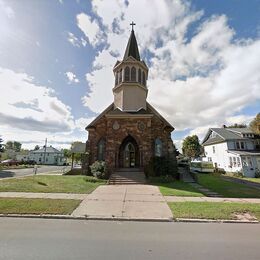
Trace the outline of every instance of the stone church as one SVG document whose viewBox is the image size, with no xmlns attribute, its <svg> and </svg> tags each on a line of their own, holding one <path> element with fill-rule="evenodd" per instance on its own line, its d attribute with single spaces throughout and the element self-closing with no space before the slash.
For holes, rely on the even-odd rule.
<svg viewBox="0 0 260 260">
<path fill-rule="evenodd" d="M 135 35 L 133 28 L 122 61 L 117 61 L 113 69 L 115 80 L 114 86 L 112 89 L 114 96 L 114 101 L 94 120 L 86 127 L 88 134 L 87 148 L 88 156 L 86 164 L 90 165 L 97 160 L 105 161 L 108 168 L 111 172 L 119 168 L 142 168 L 147 165 L 151 157 L 157 156 L 160 157 L 164 156 L 167 157 L 174 155 L 174 147 L 171 137 L 171 133 L 175 128 L 161 116 L 147 101 L 148 87 L 147 89 L 148 68 L 145 62 L 141 60 Z"/>
</svg>

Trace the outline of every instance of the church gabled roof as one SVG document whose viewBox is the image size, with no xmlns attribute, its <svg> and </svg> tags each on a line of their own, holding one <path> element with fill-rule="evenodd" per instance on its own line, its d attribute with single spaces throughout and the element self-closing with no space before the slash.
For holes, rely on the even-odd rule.
<svg viewBox="0 0 260 260">
<path fill-rule="evenodd" d="M 137 60 L 140 61 L 140 57 L 137 43 L 136 38 L 134 32 L 134 30 L 132 30 L 131 33 L 127 46 L 125 52 L 123 60 L 125 60 L 129 57 L 131 56 Z"/>
</svg>

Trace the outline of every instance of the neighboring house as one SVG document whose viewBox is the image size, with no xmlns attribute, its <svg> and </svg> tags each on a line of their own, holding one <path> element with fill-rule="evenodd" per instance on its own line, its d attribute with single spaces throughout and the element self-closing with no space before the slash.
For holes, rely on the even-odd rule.
<svg viewBox="0 0 260 260">
<path fill-rule="evenodd" d="M 29 159 L 29 153 L 27 154 L 17 154 L 16 156 L 16 160 L 19 161 L 28 161 Z"/>
<path fill-rule="evenodd" d="M 64 153 L 58 150 L 51 146 L 50 147 L 46 147 L 46 150 L 44 147 L 40 149 L 31 151 L 29 153 L 29 160 L 34 160 L 37 164 L 56 165 L 64 165 L 66 162 L 66 160 L 64 156 Z"/>
<path fill-rule="evenodd" d="M 207 156 L 203 159 L 212 162 L 215 168 L 223 169 L 227 172 L 241 172 L 244 176 L 249 177 L 254 177 L 256 170 L 260 170 L 260 136 L 255 135 L 249 128 L 228 128 L 224 127 L 222 128 L 210 128 L 207 133 L 202 143 L 203 147 L 204 145 L 205 156 Z"/>
</svg>

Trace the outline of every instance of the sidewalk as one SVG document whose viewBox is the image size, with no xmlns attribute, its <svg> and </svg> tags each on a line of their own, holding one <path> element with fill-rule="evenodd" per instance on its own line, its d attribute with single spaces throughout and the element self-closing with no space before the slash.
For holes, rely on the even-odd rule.
<svg viewBox="0 0 260 260">
<path fill-rule="evenodd" d="M 158 220 L 163 221 L 172 221 L 173 218 L 172 213 L 167 204 L 158 187 L 150 185 L 109 185 L 105 186 L 99 186 L 93 193 L 86 197 L 77 209 L 72 214 L 72 216 L 79 217 L 106 219 L 135 220 L 146 220 L 154 221 Z"/>
</svg>

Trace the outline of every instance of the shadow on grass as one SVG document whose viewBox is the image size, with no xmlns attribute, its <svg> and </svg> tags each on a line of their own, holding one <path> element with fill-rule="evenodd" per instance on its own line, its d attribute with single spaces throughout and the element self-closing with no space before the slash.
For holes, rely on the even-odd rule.
<svg viewBox="0 0 260 260">
<path fill-rule="evenodd" d="M 38 184 L 42 186 L 49 186 L 47 184 L 43 182 L 37 181 Z"/>
<path fill-rule="evenodd" d="M 0 178 L 5 178 L 12 177 L 16 174 L 14 172 L 6 170 L 1 170 L 0 173 Z"/>
</svg>

